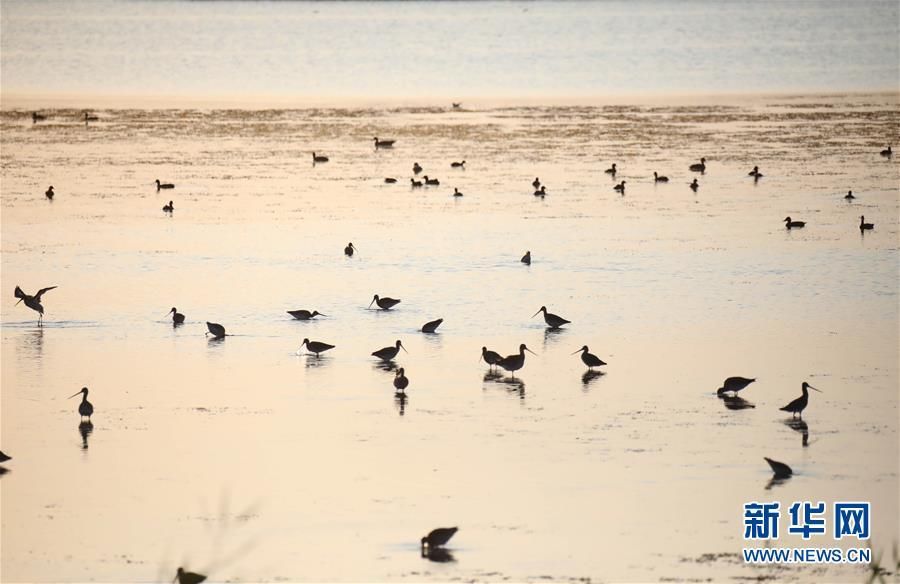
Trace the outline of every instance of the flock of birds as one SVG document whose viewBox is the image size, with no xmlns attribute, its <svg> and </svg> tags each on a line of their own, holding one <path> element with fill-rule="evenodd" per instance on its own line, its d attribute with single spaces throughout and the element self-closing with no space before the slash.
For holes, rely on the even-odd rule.
<svg viewBox="0 0 900 584">
<path fill-rule="evenodd" d="M 488 366 L 490 371 L 499 368 L 509 372 L 512 378 L 525 366 L 525 352 L 533 353 L 524 343 L 519 345 L 518 351 L 506 356 L 482 346 L 481 358 Z M 453 557 L 442 547 L 459 531 L 457 527 L 435 529 L 421 539 L 421 554 L 435 561 L 449 561 Z M 16 285 L 14 296 L 38 314 L 38 326 L 42 326 L 44 311 L 42 296 L 58 286 L 44 287 L 31 296 Z M 727 400 L 740 400 L 736 395 L 757 380 L 753 378 L 728 377 L 717 391 L 717 395 Z M 809 390 L 821 391 L 804 381 L 801 386 L 802 395 L 779 409 L 802 419 L 802 413 L 809 404 Z M 322 354 L 335 348 L 333 344 L 304 338 L 298 351 L 303 350 L 318 359 Z M 391 364 L 401 350 L 407 351 L 399 338 L 395 343 L 372 352 L 371 356 Z M 89 389 L 85 387 L 70 397 L 83 397 L 77 409 L 83 423 L 89 423 L 95 409 L 88 399 Z M 580 359 L 590 372 L 607 364 L 585 345 L 571 354 L 580 353 Z M 405 400 L 410 381 L 403 367 L 395 371 L 393 383 L 396 398 Z M 542 314 L 547 327 L 553 331 L 572 322 L 547 310 L 543 305 L 532 317 Z M 425 170 L 416 161 L 412 168 L 414 177 L 410 179 L 412 188 L 441 185 L 439 179 L 424 175 L 421 181 L 414 178 Z M 792 476 L 793 472 L 789 465 L 765 457 L 774 474 L 773 480 L 783 480 Z M 198 584 L 207 578 L 203 575 L 186 571 L 179 566 L 175 578 L 180 584 Z M 395 308 L 401 300 L 375 294 L 369 305 L 385 311 Z M 301 309 L 286 311 L 292 318 L 305 321 L 326 315 L 315 310 Z M 206 321 L 207 334 L 218 340 L 228 335 L 222 324 Z M 420 329 L 423 333 L 434 334 L 443 321 L 442 317 L 424 324 Z M 535 196 L 544 197 L 548 195 L 546 187 L 537 176 L 532 183 Z M 169 312 L 174 326 L 185 324 L 185 316 L 173 306 Z M 806 227 L 806 222 L 794 220 L 789 216 L 784 219 L 787 230 Z M 705 174 L 707 159 L 701 158 L 699 162 L 689 166 L 690 171 Z M 375 149 L 393 147 L 395 141 L 374 138 Z M 859 229 L 863 232 L 874 229 L 874 224 L 866 222 L 864 216 L 860 216 Z M 176 188 L 173 183 L 166 183 L 156 179 L 157 192 Z M 351 258 L 358 250 L 351 241 L 344 247 L 344 254 Z M 312 152 L 313 164 L 329 162 L 328 156 Z M 654 183 L 669 183 L 669 178 L 653 171 Z M 757 181 L 763 177 L 757 165 L 747 174 Z M 612 188 L 625 195 L 626 181 L 622 180 Z M 530 249 L 521 258 L 520 262 L 530 266 L 532 258 Z M 604 172 L 614 178 L 619 171 L 615 163 Z M 45 120 L 47 116 L 34 112 L 32 116 L 33 123 Z M 174 204 L 171 200 L 162 209 L 169 214 L 174 211 Z M 84 112 L 84 123 L 96 121 L 97 117 Z M 50 186 L 44 195 L 49 199 L 54 199 L 54 187 Z M 451 162 L 451 168 L 464 168 L 466 161 Z M 696 192 L 700 185 L 695 177 L 688 186 Z M 893 149 L 889 146 L 879 154 L 891 158 Z M 0 464 L 12 458 L 0 452 Z M 384 183 L 398 183 L 395 177 L 386 177 Z M 851 190 L 844 198 L 850 200 L 856 199 Z M 464 196 L 455 187 L 453 197 Z M 0 475 L 7 471 L 0 466 Z M 737 404 L 734 408 L 750 407 Z"/>
</svg>

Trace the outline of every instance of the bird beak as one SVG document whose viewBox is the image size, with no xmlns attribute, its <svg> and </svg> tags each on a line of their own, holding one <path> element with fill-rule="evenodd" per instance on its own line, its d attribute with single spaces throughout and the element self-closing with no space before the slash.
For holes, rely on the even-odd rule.
<svg viewBox="0 0 900 584">
<path fill-rule="evenodd" d="M 538 355 L 526 347 L 525 350 L 537 356 Z"/>
<path fill-rule="evenodd" d="M 577 353 L 582 352 L 582 349 L 579 349 L 575 351 L 570 354 L 573 355 Z"/>
<path fill-rule="evenodd" d="M 532 318 L 541 312 L 541 310 L 538 310 L 532 317 Z"/>
<path fill-rule="evenodd" d="M 400 348 L 402 348 L 404 351 L 405 352 L 409 353 L 408 352 L 402 344 L 401 343 Z"/>
<path fill-rule="evenodd" d="M 75 394 L 71 396 L 68 398 L 66 399 L 70 399 L 79 395 L 82 394 L 82 391 L 80 391 Z"/>
<path fill-rule="evenodd" d="M 810 385 L 807 386 L 809 387 L 807 388 L 812 389 L 821 393 L 823 393 L 822 391 Z"/>
<path fill-rule="evenodd" d="M 375 302 L 374 297 L 373 299 L 370 303 L 367 308 L 373 306 L 371 305 Z"/>
<path fill-rule="evenodd" d="M 16 305 L 14 306 L 16 306 L 23 301 L 22 300 L 21 297 L 16 303 Z"/>
<path fill-rule="evenodd" d="M 318 313 L 319 316 L 323 316 L 327 317 L 328 315 L 322 313 Z"/>
</svg>

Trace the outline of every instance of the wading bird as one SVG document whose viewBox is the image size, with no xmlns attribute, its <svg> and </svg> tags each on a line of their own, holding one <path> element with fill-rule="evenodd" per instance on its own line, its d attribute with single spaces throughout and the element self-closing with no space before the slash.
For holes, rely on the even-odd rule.
<svg viewBox="0 0 900 584">
<path fill-rule="evenodd" d="M 316 316 L 327 316 L 315 310 L 311 312 L 307 310 L 302 309 L 300 310 L 287 311 L 287 313 L 297 320 L 308 320 L 312 319 Z"/>
<path fill-rule="evenodd" d="M 450 528 L 438 528 L 433 530 L 427 535 L 421 538 L 421 547 L 424 554 L 425 548 L 431 549 L 443 546 L 453 537 L 458 530 L 458 527 L 452 527 Z"/>
<path fill-rule="evenodd" d="M 774 460 L 764 456 L 765 461 L 768 463 L 774 474 L 774 478 L 783 479 L 791 477 L 793 473 L 792 469 L 786 464 Z"/>
<path fill-rule="evenodd" d="M 789 216 L 783 220 L 788 230 L 795 228 L 803 228 L 807 222 L 801 221 L 793 221 L 791 217 Z"/>
<path fill-rule="evenodd" d="M 317 156 L 315 152 L 312 152 L 313 160 L 314 163 L 321 163 L 328 162 L 329 158 L 326 156 L 319 155 Z"/>
<path fill-rule="evenodd" d="M 374 140 L 375 148 L 391 148 L 397 140 L 380 140 L 377 136 L 372 139 Z"/>
<path fill-rule="evenodd" d="M 349 257 L 352 257 L 354 253 L 357 249 L 352 242 L 350 242 L 345 246 L 344 250 L 344 254 Z"/>
<path fill-rule="evenodd" d="M 72 395 L 69 399 L 73 398 L 79 395 L 82 395 L 82 400 L 78 407 L 78 411 L 82 419 L 87 417 L 89 422 L 94 410 L 93 406 L 87 399 L 89 391 L 87 387 L 83 387 L 80 391 Z"/>
<path fill-rule="evenodd" d="M 45 193 L 46 198 L 50 200 L 52 200 L 54 196 L 54 187 L 51 185 Z"/>
<path fill-rule="evenodd" d="M 569 324 L 571 321 L 565 319 L 557 315 L 547 312 L 546 306 L 542 306 L 531 318 L 542 312 L 544 313 L 544 319 L 546 324 L 552 329 L 556 329 L 561 327 L 566 324 Z"/>
<path fill-rule="evenodd" d="M 658 175 L 656 171 L 654 171 L 654 181 L 657 182 L 668 182 L 669 180 L 667 176 L 664 176 Z"/>
<path fill-rule="evenodd" d="M 866 223 L 864 219 L 864 216 L 860 216 L 860 222 L 859 227 L 860 231 L 870 230 L 874 229 L 874 224 L 872 223 Z"/>
<path fill-rule="evenodd" d="M 407 353 L 406 349 L 402 345 L 401 341 L 397 340 L 394 346 L 388 346 L 373 352 L 370 354 L 384 361 L 390 361 L 394 359 L 402 348 Z"/>
<path fill-rule="evenodd" d="M 302 342 L 300 347 L 306 346 L 308 351 L 315 354 L 317 359 L 321 353 L 330 350 L 336 346 L 321 342 L 315 341 L 311 341 L 307 338 L 304 338 Z"/>
<path fill-rule="evenodd" d="M 692 164 L 689 166 L 689 170 L 702 173 L 705 172 L 706 164 L 705 166 L 706 158 L 701 158 L 699 163 Z"/>
<path fill-rule="evenodd" d="M 164 189 L 174 189 L 174 184 L 170 183 L 161 183 L 159 179 L 155 180 L 157 188 L 158 191 Z"/>
<path fill-rule="evenodd" d="M 439 318 L 437 319 L 426 323 L 421 327 L 421 332 L 428 333 L 435 333 L 437 329 L 443 322 L 443 318 Z"/>
<path fill-rule="evenodd" d="M 738 376 L 726 378 L 721 387 L 717 389 L 717 394 L 721 395 L 727 392 L 732 392 L 735 394 L 748 386 L 756 380 L 755 378 L 745 378 Z"/>
<path fill-rule="evenodd" d="M 178 325 L 183 324 L 185 320 L 185 316 L 177 311 L 176 307 L 172 307 L 168 314 L 172 314 L 172 320 L 174 325 Z"/>
<path fill-rule="evenodd" d="M 487 349 L 487 347 L 482 347 L 481 359 L 482 359 L 489 365 L 489 369 L 496 365 L 498 365 L 502 359 L 501 355 L 496 352 Z"/>
<path fill-rule="evenodd" d="M 511 373 L 514 378 L 514 372 L 520 369 L 524 366 L 525 358 L 525 351 L 535 354 L 531 350 L 527 348 L 525 344 L 521 344 L 519 348 L 519 353 L 503 357 L 497 364 L 504 369 L 511 372 Z"/>
<path fill-rule="evenodd" d="M 226 335 L 225 327 L 220 324 L 209 322 L 207 320 L 206 324 L 209 331 L 205 334 L 212 334 L 214 338 L 218 339 L 220 338 L 224 338 Z"/>
<path fill-rule="evenodd" d="M 177 580 L 179 584 L 199 584 L 206 580 L 207 576 L 199 574 L 185 571 L 182 567 L 178 567 L 176 575 L 173 580 L 173 584 Z"/>
<path fill-rule="evenodd" d="M 396 373 L 393 382 L 395 389 L 395 393 L 400 394 L 405 394 L 405 389 L 409 386 L 409 381 L 405 374 L 404 368 L 400 368 Z"/>
<path fill-rule="evenodd" d="M 526 251 L 526 252 L 522 257 L 520 261 L 525 264 L 527 265 L 531 265 L 531 260 L 532 260 L 530 251 Z"/>
<path fill-rule="evenodd" d="M 587 344 L 580 349 L 572 353 L 573 355 L 577 353 L 581 352 L 581 360 L 592 372 L 593 367 L 606 366 L 605 362 L 595 355 L 590 353 Z"/>
<path fill-rule="evenodd" d="M 387 297 L 380 297 L 376 294 L 368 307 L 370 307 L 374 303 L 382 310 L 389 310 L 401 302 L 401 300 Z"/>
<path fill-rule="evenodd" d="M 802 396 L 794 400 L 779 410 L 792 413 L 792 418 L 795 415 L 799 415 L 802 420 L 802 411 L 807 407 L 809 396 L 808 389 L 812 389 L 821 393 L 821 390 L 814 388 L 806 382 L 802 382 Z"/>
<path fill-rule="evenodd" d="M 33 296 L 27 294 L 17 285 L 14 292 L 14 296 L 19 299 L 16 304 L 17 306 L 20 302 L 24 302 L 26 306 L 39 313 L 39 317 L 38 326 L 42 326 L 42 320 L 44 309 L 40 301 L 43 294 L 57 287 L 58 286 L 53 286 L 41 289 Z"/>
</svg>

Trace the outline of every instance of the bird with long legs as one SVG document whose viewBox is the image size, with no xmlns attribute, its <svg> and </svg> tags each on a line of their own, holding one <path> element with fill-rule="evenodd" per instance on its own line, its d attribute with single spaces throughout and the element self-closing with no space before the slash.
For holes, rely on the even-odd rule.
<svg viewBox="0 0 900 584">
<path fill-rule="evenodd" d="M 808 389 L 812 389 L 821 393 L 824 393 L 822 391 L 812 386 L 806 382 L 802 382 L 802 393 L 801 397 L 795 399 L 785 406 L 780 408 L 780 410 L 792 413 L 792 419 L 796 414 L 802 419 L 802 411 L 808 406 L 809 394 Z"/>
<path fill-rule="evenodd" d="M 525 360 L 525 350 L 536 355 L 534 352 L 527 348 L 527 347 L 524 343 L 519 346 L 519 352 L 502 358 L 497 364 L 507 371 L 511 372 L 512 377 L 514 378 L 515 371 L 519 370 L 524 366 Z"/>
<path fill-rule="evenodd" d="M 725 379 L 721 387 L 717 389 L 717 394 L 722 395 L 727 392 L 731 392 L 735 395 L 740 391 L 744 389 L 757 380 L 754 378 L 746 378 L 738 376 L 735 376 Z"/>
<path fill-rule="evenodd" d="M 580 352 L 582 362 L 588 367 L 589 371 L 593 371 L 593 368 L 608 365 L 594 354 L 590 353 L 587 344 L 580 349 L 570 354 L 573 355 Z"/>
<path fill-rule="evenodd" d="M 391 309 L 401 302 L 401 300 L 387 297 L 381 297 L 376 294 L 368 307 L 370 308 L 374 302 L 381 310 L 389 310 Z"/>
<path fill-rule="evenodd" d="M 395 389 L 395 394 L 400 395 L 405 395 L 405 389 L 409 386 L 409 381 L 405 374 L 405 368 L 400 368 L 396 373 L 393 382 Z"/>
<path fill-rule="evenodd" d="M 396 357 L 402 347 L 404 352 L 408 352 L 402 345 L 401 341 L 397 339 L 395 345 L 382 348 L 371 353 L 371 355 L 386 362 L 391 361 Z"/>
<path fill-rule="evenodd" d="M 503 357 L 498 353 L 492 350 L 488 350 L 486 346 L 483 346 L 480 359 L 484 360 L 489 366 L 489 369 L 493 369 L 494 366 L 499 364 Z"/>
<path fill-rule="evenodd" d="M 544 314 L 544 319 L 549 328 L 553 329 L 557 329 L 570 322 L 572 322 L 555 314 L 548 312 L 546 306 L 542 306 L 532 317 L 532 318 L 543 312 Z"/>
<path fill-rule="evenodd" d="M 79 392 L 77 392 L 68 398 L 69 399 L 73 398 L 79 395 L 82 395 L 82 400 L 78 407 L 78 411 L 82 420 L 86 417 L 89 423 L 95 407 L 87 400 L 89 391 L 87 387 L 83 387 Z"/>
<path fill-rule="evenodd" d="M 41 289 L 34 295 L 29 295 L 22 290 L 19 286 L 15 287 L 14 296 L 19 299 L 16 304 L 17 306 L 20 302 L 24 302 L 27 307 L 39 313 L 38 326 L 42 326 L 42 320 L 44 312 L 44 308 L 41 303 L 41 298 L 43 294 L 53 289 L 57 288 L 57 286 L 48 287 Z"/>
<path fill-rule="evenodd" d="M 300 346 L 301 350 L 305 345 L 309 352 L 315 354 L 315 358 L 319 358 L 320 354 L 334 348 L 335 346 L 327 343 L 316 341 L 311 341 L 307 338 L 304 338 Z"/>
</svg>

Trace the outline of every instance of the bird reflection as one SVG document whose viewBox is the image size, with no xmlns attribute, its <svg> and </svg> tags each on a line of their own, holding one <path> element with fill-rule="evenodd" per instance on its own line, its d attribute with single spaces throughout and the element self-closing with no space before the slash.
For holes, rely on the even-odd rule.
<svg viewBox="0 0 900 584">
<path fill-rule="evenodd" d="M 809 447 L 809 429 L 807 424 L 805 421 L 797 419 L 789 419 L 784 421 L 785 425 L 802 434 L 802 447 Z"/>
<path fill-rule="evenodd" d="M 778 486 L 783 484 L 787 482 L 791 477 L 778 477 L 774 476 L 765 484 L 765 490 L 771 490 L 774 486 Z"/>
<path fill-rule="evenodd" d="M 587 390 L 592 382 L 596 379 L 606 374 L 600 370 L 596 371 L 588 370 L 582 375 L 581 380 L 583 385 L 583 389 Z"/>
<path fill-rule="evenodd" d="M 551 328 L 549 327 L 544 329 L 544 344 L 545 348 L 549 343 L 554 343 L 560 340 L 562 335 L 567 332 L 567 329 L 561 328 Z"/>
<path fill-rule="evenodd" d="M 435 548 L 423 548 L 421 552 L 422 557 L 434 562 L 446 563 L 447 562 L 455 562 L 456 560 L 451 552 L 441 547 L 437 547 Z"/>
<path fill-rule="evenodd" d="M 44 330 L 42 326 L 34 329 L 30 329 L 20 336 L 22 343 L 22 355 L 27 357 L 28 362 L 36 360 L 39 363 L 42 355 L 43 347 L 43 338 Z"/>
<path fill-rule="evenodd" d="M 499 372 L 495 371 L 490 371 L 490 370 L 484 374 L 483 381 L 486 382 L 493 382 L 499 380 L 503 378 L 503 374 Z"/>
<path fill-rule="evenodd" d="M 396 371 L 397 367 L 396 363 L 392 361 L 379 361 L 373 364 L 373 368 L 376 369 L 388 372 L 392 372 Z"/>
<path fill-rule="evenodd" d="M 720 393 L 719 397 L 727 409 L 732 410 L 739 410 L 755 408 L 754 404 L 736 395 L 731 396 Z"/>
<path fill-rule="evenodd" d="M 505 386 L 511 392 L 518 392 L 520 398 L 524 399 L 525 393 L 525 382 L 518 378 L 506 377 L 501 373 L 488 371 L 484 374 L 483 381 L 487 383 L 492 383 Z"/>
<path fill-rule="evenodd" d="M 321 357 L 317 358 L 309 358 L 305 359 L 305 367 L 309 369 L 310 368 L 316 368 L 323 367 L 327 365 L 331 362 L 331 359 L 327 357 Z"/>
<path fill-rule="evenodd" d="M 1 466 L 0 467 L 0 477 L 1 477 L 11 471 Z"/>
<path fill-rule="evenodd" d="M 408 397 L 405 393 L 395 393 L 394 400 L 396 407 L 397 405 L 399 415 L 402 416 L 405 414 L 405 409 Z"/>
<path fill-rule="evenodd" d="M 79 423 L 78 429 L 82 439 L 82 450 L 88 450 L 88 438 L 93 431 L 94 427 L 91 421 L 87 421 Z"/>
</svg>

